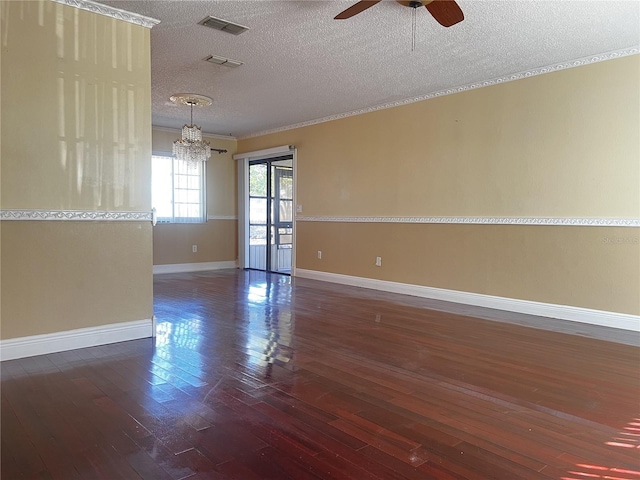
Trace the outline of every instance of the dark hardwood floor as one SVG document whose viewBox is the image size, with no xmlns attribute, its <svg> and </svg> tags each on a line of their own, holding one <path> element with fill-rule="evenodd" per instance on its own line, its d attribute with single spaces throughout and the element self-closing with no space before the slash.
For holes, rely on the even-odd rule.
<svg viewBox="0 0 640 480">
<path fill-rule="evenodd" d="M 11 361 L 2 362 L 1 474 L 3 479 L 355 479 L 560 479 L 573 480 L 608 479 L 640 480 L 640 349 L 636 346 L 510 324 L 506 313 L 497 321 L 475 318 L 489 315 L 481 308 L 459 307 L 464 314 L 426 308 L 430 301 L 259 272 L 234 270 L 157 276 L 154 282 L 158 337 Z"/>
</svg>

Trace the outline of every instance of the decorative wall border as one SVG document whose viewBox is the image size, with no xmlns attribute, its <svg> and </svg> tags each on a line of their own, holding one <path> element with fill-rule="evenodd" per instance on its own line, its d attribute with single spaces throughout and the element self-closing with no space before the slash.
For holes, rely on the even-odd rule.
<svg viewBox="0 0 640 480">
<path fill-rule="evenodd" d="M 345 217 L 323 216 L 296 216 L 296 221 L 309 222 L 330 222 L 353 223 L 405 223 L 428 224 L 477 224 L 500 225 L 527 225 L 550 226 L 580 226 L 603 227 L 640 227 L 640 218 L 587 218 L 565 217 L 451 217 Z"/>
<path fill-rule="evenodd" d="M 206 220 L 236 220 L 239 218 L 235 215 L 208 215 Z"/>
<path fill-rule="evenodd" d="M 141 211 L 97 211 L 75 210 L 3 210 L 0 210 L 0 220 L 35 221 L 153 221 L 153 213 Z"/>
<path fill-rule="evenodd" d="M 151 28 L 160 22 L 160 20 L 127 11 L 117 8 L 87 0 L 51 0 L 55 2 L 113 18 L 144 27 Z"/>
<path fill-rule="evenodd" d="M 640 46 L 632 46 L 627 48 L 585 57 L 562 63 L 542 67 L 488 80 L 460 86 L 429 93 L 419 96 L 348 112 L 342 113 L 300 123 L 252 133 L 237 137 L 241 140 L 295 129 L 376 111 L 401 106 L 434 98 L 476 89 L 522 79 L 553 72 L 633 55 L 640 53 Z"/>
</svg>

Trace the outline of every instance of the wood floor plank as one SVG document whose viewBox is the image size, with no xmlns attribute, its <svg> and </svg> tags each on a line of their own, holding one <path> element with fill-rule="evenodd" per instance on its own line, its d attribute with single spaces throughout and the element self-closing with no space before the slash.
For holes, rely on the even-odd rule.
<svg viewBox="0 0 640 480">
<path fill-rule="evenodd" d="M 4 362 L 1 366 L 1 478 L 94 479 L 209 479 L 482 480 L 615 478 L 623 480 L 640 479 L 640 347 L 554 331 L 550 320 L 357 288 L 252 271 L 231 270 L 155 276 L 154 305 L 157 337 Z M 598 330 L 610 339 L 621 335 Z"/>
</svg>

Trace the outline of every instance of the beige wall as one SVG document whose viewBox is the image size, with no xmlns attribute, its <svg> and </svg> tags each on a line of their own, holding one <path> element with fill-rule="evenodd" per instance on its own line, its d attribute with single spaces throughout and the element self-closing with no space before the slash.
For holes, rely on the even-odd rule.
<svg viewBox="0 0 640 480">
<path fill-rule="evenodd" d="M 150 33 L 146 28 L 45 0 L 24 2 L 0 1 L 2 31 L 1 98 L 2 141 L 1 146 L 1 205 L 3 209 L 118 211 L 150 211 L 151 122 L 150 107 Z M 1 225 L 2 339 L 152 318 L 152 244 L 150 223 L 140 222 L 6 221 Z"/>
<path fill-rule="evenodd" d="M 158 224 L 153 229 L 153 264 L 158 265 L 209 262 L 223 262 L 234 261 L 237 257 L 237 220 L 210 220 L 202 224 Z M 197 253 L 192 251 L 192 245 L 197 245 Z"/>
<path fill-rule="evenodd" d="M 334 217 L 435 216 L 640 218 L 640 59 L 638 55 L 566 70 L 274 134 L 239 141 L 238 152 L 250 151 L 292 143 L 298 148 L 297 201 L 306 216 Z M 640 313 L 639 228 L 576 227 L 365 224 L 298 221 L 296 267 L 492 295 L 636 314 Z M 383 256 L 383 267 L 372 267 L 375 256 Z M 317 250 L 323 250 L 323 260 L 317 261 Z M 623 242 L 608 242 L 612 238 L 622 238 Z"/>
<path fill-rule="evenodd" d="M 2 295 L 2 339 L 20 337 L 152 318 L 151 248 L 151 222 L 130 224 L 123 222 L 46 222 L 14 221 L 2 223 L 1 235 Z"/>
<path fill-rule="evenodd" d="M 491 225 L 340 223 L 299 222 L 297 226 L 298 242 L 297 260 L 299 268 L 518 299 L 633 314 L 637 314 L 640 297 L 638 282 L 640 255 L 638 232 L 630 233 L 627 228 L 602 228 L 563 226 Z M 382 267 L 375 267 L 376 256 L 382 257 Z M 317 250 L 322 250 L 322 260 L 317 259 Z"/>
<path fill-rule="evenodd" d="M 235 261 L 237 257 L 237 220 L 226 218 L 213 218 L 202 224 L 158 224 L 153 230 L 153 265 L 227 261 Z M 232 156 L 236 151 L 237 141 L 233 139 L 210 137 L 204 134 L 204 139 L 210 142 L 213 148 L 226 149 L 227 153 L 219 154 L 212 152 L 211 158 L 207 161 L 206 176 L 207 215 L 211 217 L 237 217 L 237 168 Z M 171 154 L 173 141 L 180 137 L 180 133 L 154 128 L 152 134 L 152 151 L 157 154 Z M 198 245 L 196 253 L 192 252 L 192 245 Z"/>
<path fill-rule="evenodd" d="M 4 1 L 0 3 L 3 21 L 2 50 L 2 137 L 11 141 L 2 141 L 2 208 L 55 209 L 150 210 L 150 161 L 146 160 L 150 150 L 150 62 L 149 29 L 49 1 Z"/>
</svg>

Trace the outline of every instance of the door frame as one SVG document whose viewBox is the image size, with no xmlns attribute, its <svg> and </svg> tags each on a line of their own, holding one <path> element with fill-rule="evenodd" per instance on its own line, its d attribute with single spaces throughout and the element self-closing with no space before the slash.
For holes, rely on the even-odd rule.
<svg viewBox="0 0 640 480">
<path fill-rule="evenodd" d="M 238 255 L 237 264 L 239 268 L 249 268 L 249 162 L 256 160 L 266 160 L 283 156 L 283 155 L 292 154 L 293 184 L 293 204 L 294 208 L 293 217 L 293 230 L 291 272 L 291 276 L 295 276 L 296 254 L 296 245 L 297 241 L 296 228 L 296 212 L 298 211 L 297 198 L 297 149 L 292 145 L 284 145 L 284 146 L 233 155 L 233 157 L 237 162 L 238 196 Z"/>
</svg>

